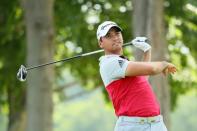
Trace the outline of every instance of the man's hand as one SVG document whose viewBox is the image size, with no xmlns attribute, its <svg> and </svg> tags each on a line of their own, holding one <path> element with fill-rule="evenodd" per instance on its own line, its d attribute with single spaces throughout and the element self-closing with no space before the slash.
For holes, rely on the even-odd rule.
<svg viewBox="0 0 197 131">
<path fill-rule="evenodd" d="M 175 67 L 176 66 L 170 63 L 168 63 L 168 65 L 162 72 L 164 75 L 171 74 L 169 73 L 174 74 L 176 71 L 177 73 L 177 68 Z"/>
<path fill-rule="evenodd" d="M 132 40 L 132 44 L 136 47 L 144 51 L 145 52 L 149 50 L 150 48 L 151 50 L 151 46 L 147 43 L 147 38 L 145 37 L 136 37 L 136 38 Z"/>
</svg>

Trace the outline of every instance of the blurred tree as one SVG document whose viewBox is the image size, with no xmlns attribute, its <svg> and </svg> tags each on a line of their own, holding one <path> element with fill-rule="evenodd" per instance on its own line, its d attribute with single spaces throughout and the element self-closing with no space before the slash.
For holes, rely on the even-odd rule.
<svg viewBox="0 0 197 131">
<path fill-rule="evenodd" d="M 134 37 L 141 36 L 145 36 L 147 37 L 148 33 L 147 35 L 148 31 L 147 33 L 148 28 L 147 26 L 149 21 L 147 20 L 149 15 L 149 9 L 150 7 L 146 5 L 148 5 L 148 1 L 146 0 L 132 0 L 133 8 L 132 16 L 133 18 L 132 24 L 133 28 L 132 32 Z M 142 59 L 143 52 L 138 49 L 134 50 L 135 52 L 135 59 L 139 61 Z"/>
<path fill-rule="evenodd" d="M 15 0 L 9 1 L 5 1 L 1 0 L 0 3 L 0 113 L 6 113 L 7 116 L 8 114 L 8 123 L 7 130 L 9 131 L 13 131 L 24 130 L 25 120 L 25 109 L 24 111 L 25 103 L 25 96 L 26 94 L 25 85 L 18 81 L 17 81 L 16 77 L 16 73 L 20 63 L 24 63 L 25 57 L 25 48 L 24 39 L 25 35 L 24 30 L 23 15 L 22 10 L 21 10 L 19 1 Z"/>
<path fill-rule="evenodd" d="M 169 56 L 167 46 L 166 36 L 165 32 L 166 32 L 164 19 L 164 9 L 163 5 L 164 1 L 162 0 L 155 0 L 151 1 L 151 0 L 149 2 L 150 11 L 149 9 L 149 16 L 147 20 L 149 21 L 148 25 L 148 36 L 150 39 L 152 46 L 152 60 L 154 61 L 158 61 L 169 60 Z M 163 76 L 163 74 L 159 74 L 161 75 L 151 77 L 151 84 L 152 84 L 154 89 L 156 92 L 157 96 L 159 99 L 161 107 L 161 112 L 164 117 L 164 121 L 169 130 L 170 130 L 170 93 L 169 86 L 168 82 L 167 77 Z"/>
<path fill-rule="evenodd" d="M 27 36 L 27 66 L 37 65 L 41 63 L 45 63 L 53 60 L 54 40 L 53 17 L 53 0 L 24 0 L 23 5 L 25 13 L 25 17 Z M 49 66 L 51 67 L 35 69 L 34 71 L 28 71 L 27 88 L 27 131 L 52 131 L 52 112 L 53 108 L 52 95 L 53 77 L 54 75 L 53 70 L 53 66 Z"/>
<path fill-rule="evenodd" d="M 164 18 L 163 5 L 163 1 L 161 0 L 133 0 L 133 32 L 134 36 L 147 36 L 150 41 L 150 43 L 152 46 L 152 61 L 160 61 L 167 60 L 166 55 L 167 57 L 167 46 L 165 38 L 164 29 L 164 24 L 163 22 Z M 150 80 L 153 87 L 159 100 L 161 108 L 161 112 L 164 117 L 164 121 L 169 129 L 170 117 L 170 95 L 167 78 L 161 75 L 156 75 L 158 76 L 152 76 Z M 136 51 L 135 55 L 137 60 L 140 60 L 142 55 L 141 51 L 137 50 Z"/>
</svg>

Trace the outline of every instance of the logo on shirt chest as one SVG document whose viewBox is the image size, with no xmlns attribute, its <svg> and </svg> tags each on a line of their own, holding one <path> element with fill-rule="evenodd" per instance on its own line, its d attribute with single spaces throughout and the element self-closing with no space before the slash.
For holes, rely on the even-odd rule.
<svg viewBox="0 0 197 131">
<path fill-rule="evenodd" d="M 121 66 L 121 69 L 124 63 L 124 61 L 122 60 L 118 60 L 120 68 Z"/>
</svg>

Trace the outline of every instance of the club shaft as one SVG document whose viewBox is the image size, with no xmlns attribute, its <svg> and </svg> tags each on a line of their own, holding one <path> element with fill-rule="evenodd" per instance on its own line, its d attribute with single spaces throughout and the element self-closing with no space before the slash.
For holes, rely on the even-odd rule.
<svg viewBox="0 0 197 131">
<path fill-rule="evenodd" d="M 41 67 L 53 64 L 57 63 L 62 62 L 68 61 L 73 59 L 82 57 L 91 55 L 96 54 L 103 52 L 105 51 L 102 49 L 100 50 L 95 51 L 82 54 L 81 54 L 71 57 L 56 61 L 51 62 L 38 65 L 37 66 L 27 67 L 26 70 L 30 70 Z M 133 45 L 131 44 L 133 43 L 129 42 L 122 45 L 124 46 L 121 47 L 125 47 L 129 45 Z"/>
<path fill-rule="evenodd" d="M 47 63 L 41 64 L 39 65 L 26 68 L 26 70 L 30 70 L 36 68 L 45 66 L 57 63 L 71 60 L 72 59 L 81 57 L 83 54 L 82 55 L 78 55 L 68 58 L 67 58 L 60 60 Z"/>
</svg>

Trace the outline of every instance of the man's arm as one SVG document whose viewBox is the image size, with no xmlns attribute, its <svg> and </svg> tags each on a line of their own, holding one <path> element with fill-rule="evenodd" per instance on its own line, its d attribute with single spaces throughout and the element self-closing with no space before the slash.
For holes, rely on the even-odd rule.
<svg viewBox="0 0 197 131">
<path fill-rule="evenodd" d="M 150 62 L 151 60 L 151 49 L 147 50 L 149 51 L 144 52 L 142 61 L 146 62 Z"/>
<path fill-rule="evenodd" d="M 160 62 L 150 62 L 151 60 L 151 46 L 147 43 L 146 42 L 147 38 L 145 37 L 136 37 L 132 42 L 134 46 L 140 49 L 144 52 L 143 61 L 144 62 L 129 62 L 128 66 L 127 66 L 125 75 L 128 76 L 148 75 L 153 75 L 157 74 L 162 73 L 165 75 L 169 73 L 175 73 L 176 71 L 176 67 L 172 64 L 164 61 Z"/>
<path fill-rule="evenodd" d="M 151 47 L 148 51 L 144 52 L 142 61 L 146 62 L 150 62 L 151 60 Z M 148 80 L 149 76 L 149 75 L 147 75 L 146 77 Z"/>
<path fill-rule="evenodd" d="M 159 62 L 134 62 L 130 61 L 126 69 L 125 76 L 132 76 L 149 75 L 155 75 L 161 73 L 167 74 L 168 73 L 175 73 L 177 71 L 175 66 L 172 64 L 165 61 Z"/>
</svg>

